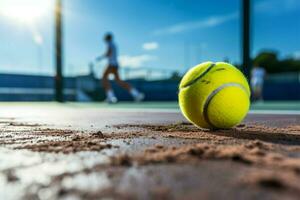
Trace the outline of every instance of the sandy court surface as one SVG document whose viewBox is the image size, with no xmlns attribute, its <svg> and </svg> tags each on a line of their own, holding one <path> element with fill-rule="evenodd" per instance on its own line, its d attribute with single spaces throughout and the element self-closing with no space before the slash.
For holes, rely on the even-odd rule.
<svg viewBox="0 0 300 200">
<path fill-rule="evenodd" d="M 197 128 L 187 122 L 179 112 L 170 112 L 154 110 L 107 109 L 81 108 L 55 105 L 45 106 L 1 106 L 0 115 L 0 199 L 97 199 L 102 198 L 125 199 L 220 199 L 225 197 L 229 199 L 299 199 L 300 193 L 300 115 L 282 115 L 250 114 L 242 124 L 232 129 L 212 131 Z"/>
</svg>

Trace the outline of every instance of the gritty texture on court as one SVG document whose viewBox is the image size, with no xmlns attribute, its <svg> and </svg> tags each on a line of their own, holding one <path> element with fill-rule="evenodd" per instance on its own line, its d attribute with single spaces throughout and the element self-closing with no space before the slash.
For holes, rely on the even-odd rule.
<svg viewBox="0 0 300 200">
<path fill-rule="evenodd" d="M 198 128 L 185 121 L 179 113 L 165 113 L 142 111 L 137 112 L 115 110 L 66 108 L 54 106 L 49 108 L 43 107 L 33 107 L 3 108 L 0 112 L 0 158 L 0 199 L 97 199 L 102 198 L 127 199 L 221 199 L 225 197 L 231 199 L 298 199 L 300 195 L 300 117 L 296 115 L 284 116 L 260 115 L 249 115 L 241 125 L 229 130 L 220 130 L 210 131 Z"/>
</svg>

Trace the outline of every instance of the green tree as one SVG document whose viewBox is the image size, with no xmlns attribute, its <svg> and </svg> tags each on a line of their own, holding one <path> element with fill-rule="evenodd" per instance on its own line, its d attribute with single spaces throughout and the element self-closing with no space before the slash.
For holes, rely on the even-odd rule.
<svg viewBox="0 0 300 200">
<path fill-rule="evenodd" d="M 278 57 L 278 53 L 275 51 L 262 51 L 264 52 L 260 52 L 253 60 L 253 65 L 257 65 L 262 67 L 265 68 L 268 73 L 272 73 L 289 72 L 295 72 L 300 71 L 300 59 L 290 58 L 279 60 Z"/>
</svg>

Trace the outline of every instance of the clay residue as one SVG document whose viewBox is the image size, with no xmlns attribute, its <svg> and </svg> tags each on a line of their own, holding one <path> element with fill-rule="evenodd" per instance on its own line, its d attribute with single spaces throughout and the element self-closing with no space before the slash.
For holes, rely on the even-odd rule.
<svg viewBox="0 0 300 200">
<path fill-rule="evenodd" d="M 196 139 L 206 141 L 209 143 L 222 144 L 241 144 L 249 140 L 259 140 L 276 144 L 296 146 L 300 146 L 300 129 L 299 125 L 290 125 L 286 127 L 282 128 L 274 127 L 270 127 L 263 125 L 259 125 L 251 123 L 247 124 L 241 124 L 233 128 L 224 130 L 209 130 L 196 128 L 191 128 L 191 124 L 185 124 L 187 123 L 179 125 L 182 127 L 177 131 L 176 129 L 172 129 L 172 131 L 157 131 L 159 130 L 163 130 L 165 126 L 158 126 L 155 132 L 159 132 L 162 136 L 170 138 Z M 152 130 L 152 126 L 147 125 L 143 128 Z M 165 128 L 168 129 L 169 125 Z"/>
<path fill-rule="evenodd" d="M 112 157 L 111 161 L 113 165 L 118 165 L 129 166 L 134 164 L 143 165 L 161 163 L 183 163 L 196 162 L 200 160 L 229 160 L 247 165 L 257 165 L 270 166 L 272 167 L 289 169 L 298 173 L 300 170 L 300 158 L 290 158 L 278 153 L 272 152 L 273 146 L 269 144 L 258 141 L 253 141 L 242 145 L 228 146 L 222 146 L 203 144 L 202 143 L 196 144 L 192 144 L 179 147 L 174 147 L 154 146 L 154 147 L 145 149 L 143 153 L 136 154 L 132 155 L 124 154 Z"/>
<path fill-rule="evenodd" d="M 72 153 L 80 151 L 98 151 L 115 147 L 110 143 L 116 140 L 123 139 L 127 145 L 134 145 L 134 139 L 139 138 L 143 138 L 146 144 L 148 139 L 155 139 L 160 141 L 160 138 L 166 138 L 174 141 L 173 143 L 178 144 L 173 147 L 169 145 L 165 145 L 160 148 L 155 147 L 151 148 L 145 145 L 141 145 L 139 152 L 144 151 L 149 153 L 144 155 L 150 160 L 161 159 L 179 160 L 191 154 L 184 152 L 195 151 L 203 152 L 202 158 L 208 156 L 217 159 L 223 159 L 219 156 L 226 151 L 220 149 L 222 147 L 226 147 L 227 151 L 231 151 L 235 150 L 237 154 L 243 154 L 241 147 L 245 147 L 245 145 L 249 145 L 249 141 L 259 141 L 268 145 L 269 151 L 275 154 L 279 152 L 284 156 L 288 155 L 290 151 L 298 153 L 300 144 L 300 129 L 299 125 L 290 126 L 283 128 L 270 127 L 251 123 L 245 124 L 241 124 L 231 129 L 225 130 L 216 130 L 212 131 L 204 129 L 200 129 L 189 123 L 184 122 L 165 125 L 132 125 L 128 124 L 112 126 L 109 132 L 104 133 L 100 130 L 92 132 L 90 131 L 78 131 L 63 129 L 58 129 L 46 128 L 37 124 L 30 124 L 10 122 L 2 122 L 3 126 L 0 137 L 0 144 L 12 147 L 16 149 L 27 149 L 35 151 L 58 153 Z M 252 151 L 259 155 L 265 154 L 264 149 L 256 147 Z M 250 162 L 248 157 L 243 156 L 241 157 L 237 156 L 233 158 L 245 162 Z M 146 164 L 149 161 L 145 160 Z"/>
<path fill-rule="evenodd" d="M 197 127 L 190 123 L 184 122 L 177 122 L 179 123 L 175 123 L 166 125 L 158 125 L 140 124 L 126 124 L 114 125 L 113 127 L 117 128 L 118 129 L 123 129 L 127 128 L 136 129 L 138 128 L 143 130 L 144 129 L 150 130 L 150 131 L 169 132 L 198 132 L 205 129 L 201 129 Z"/>
<path fill-rule="evenodd" d="M 46 129 L 46 134 L 50 132 L 52 136 L 59 134 L 65 136 L 59 140 L 47 140 L 37 142 L 33 144 L 28 144 L 17 147 L 14 149 L 28 149 L 34 151 L 40 152 L 61 153 L 73 153 L 81 151 L 100 151 L 104 149 L 116 148 L 119 146 L 114 146 L 107 142 L 107 139 L 101 131 L 96 132 L 86 133 L 76 132 L 68 130 L 64 131 L 62 130 L 56 131 L 58 130 L 52 130 Z M 45 132 L 39 129 L 38 134 L 45 133 Z"/>
<path fill-rule="evenodd" d="M 107 143 L 100 143 L 100 141 L 95 141 L 91 140 L 87 139 L 89 140 L 79 141 L 52 141 L 39 144 L 31 145 L 26 145 L 22 147 L 21 147 L 15 149 L 28 149 L 34 151 L 40 152 L 59 153 L 73 153 L 81 151 L 100 151 L 104 149 L 109 149 L 113 147 L 119 147 L 117 146 L 112 146 L 111 144 Z"/>
<path fill-rule="evenodd" d="M 268 189 L 270 189 L 276 191 L 282 191 L 286 190 L 290 192 L 291 193 L 300 193 L 299 177 L 296 176 L 295 173 L 287 171 L 283 171 L 269 170 L 260 169 L 258 170 L 253 171 L 255 170 L 250 171 L 247 175 L 240 178 L 240 182 L 241 184 L 250 185 L 257 187 L 262 187 Z"/>
<path fill-rule="evenodd" d="M 112 145 L 107 141 L 109 137 L 105 136 L 101 131 L 88 132 L 82 131 L 78 131 L 62 129 L 45 128 L 41 125 L 35 124 L 18 123 L 14 122 L 3 122 L 0 124 L 4 126 L 1 130 L 0 139 L 0 144 L 9 147 L 16 149 L 28 149 L 32 151 L 40 152 L 59 153 L 73 153 L 81 151 L 100 151 L 104 149 L 117 148 L 117 145 Z"/>
<path fill-rule="evenodd" d="M 118 146 L 110 143 L 112 140 L 123 139 L 127 139 L 136 138 L 148 134 L 148 132 L 141 132 L 137 131 L 133 132 L 122 132 L 120 133 L 114 130 L 110 131 L 112 132 L 104 133 L 100 130 L 92 131 L 80 131 L 68 129 L 47 128 L 42 125 L 36 124 L 30 124 L 11 121 L 0 121 L 0 145 L 16 149 L 27 149 L 33 151 L 39 152 L 60 153 L 73 153 L 81 151 L 100 151 L 104 149 L 118 148 Z"/>
<path fill-rule="evenodd" d="M 227 130 L 211 130 L 200 129 L 189 123 L 179 123 L 164 125 L 133 125 L 129 124 L 106 127 L 104 130 L 84 131 L 62 129 L 47 128 L 39 125 L 20 123 L 12 123 L 8 121 L 0 122 L 0 146 L 14 149 L 26 149 L 37 152 L 48 152 L 54 154 L 48 155 L 41 162 L 47 162 L 47 157 L 74 156 L 73 153 L 84 151 L 91 151 L 100 152 L 110 158 L 110 162 L 99 163 L 92 166 L 86 165 L 77 171 L 69 171 L 49 177 L 50 183 L 43 186 L 32 182 L 32 188 L 40 188 L 40 191 L 27 189 L 24 199 L 34 199 L 39 198 L 38 194 L 45 189 L 50 189 L 46 192 L 52 192 L 55 198 L 67 198 L 98 199 L 102 198 L 123 199 L 144 199 L 148 197 L 152 199 L 170 199 L 183 197 L 193 199 L 201 198 L 206 199 L 215 199 L 222 198 L 224 193 L 228 194 L 228 198 L 233 199 L 252 194 L 262 194 L 262 198 L 272 198 L 280 192 L 284 193 L 281 197 L 298 197 L 300 193 L 299 185 L 300 179 L 300 125 L 290 125 L 283 128 L 269 127 L 265 125 L 250 123 L 246 123 Z M 78 174 L 86 184 L 91 184 L 86 176 L 104 173 L 109 184 L 98 188 L 83 188 L 75 186 L 66 187 L 65 180 L 77 182 Z M 24 183 L 17 168 L 3 171 L 7 184 Z M 215 187 L 218 182 L 218 189 L 220 193 L 216 194 Z M 70 155 L 56 155 L 56 153 L 72 154 Z M 96 182 L 101 182 L 102 178 L 96 178 Z M 184 186 L 186 186 L 183 191 L 178 190 Z M 53 165 L 55 159 L 50 159 Z M 238 197 L 235 191 L 239 191 Z M 90 155 L 88 152 L 83 155 Z"/>
</svg>

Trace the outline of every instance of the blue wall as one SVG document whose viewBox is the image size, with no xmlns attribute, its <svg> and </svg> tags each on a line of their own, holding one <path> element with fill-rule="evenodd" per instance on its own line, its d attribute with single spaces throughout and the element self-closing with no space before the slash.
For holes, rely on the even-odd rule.
<svg viewBox="0 0 300 200">
<path fill-rule="evenodd" d="M 17 74 L 0 74 L 0 101 L 52 101 L 54 98 L 54 78 L 50 76 L 19 75 Z M 136 79 L 136 80 L 127 81 L 146 95 L 145 101 L 173 101 L 177 100 L 178 88 L 179 81 L 170 80 L 148 81 Z M 99 79 L 94 79 L 90 76 L 83 76 L 79 77 L 64 78 L 65 92 L 65 99 L 69 101 L 76 101 L 76 91 L 80 90 L 84 92 L 94 100 L 99 101 L 104 100 L 105 95 Z M 264 100 L 300 100 L 300 82 L 296 79 L 283 79 L 279 81 L 270 79 L 265 82 L 264 89 Z M 117 96 L 120 101 L 128 101 L 132 99 L 128 92 L 119 87 L 115 82 L 111 82 Z"/>
<path fill-rule="evenodd" d="M 25 75 L 13 74 L 0 74 L 0 101 L 50 101 L 54 100 L 54 78 L 50 76 Z M 75 78 L 65 78 L 64 83 L 66 91 L 65 98 L 67 100 L 75 100 L 75 94 L 70 94 L 70 89 L 75 89 L 75 85 L 76 81 Z"/>
<path fill-rule="evenodd" d="M 264 87 L 263 96 L 265 100 L 300 100 L 300 83 L 286 82 L 266 82 L 264 85 Z"/>
<path fill-rule="evenodd" d="M 136 80 L 129 81 L 130 84 L 145 94 L 145 101 L 172 101 L 177 100 L 178 89 L 178 82 L 174 81 L 151 81 L 137 80 Z M 112 83 L 112 85 L 115 91 L 117 97 L 121 100 L 132 100 L 132 98 L 128 92 L 122 89 L 114 83 Z"/>
</svg>

